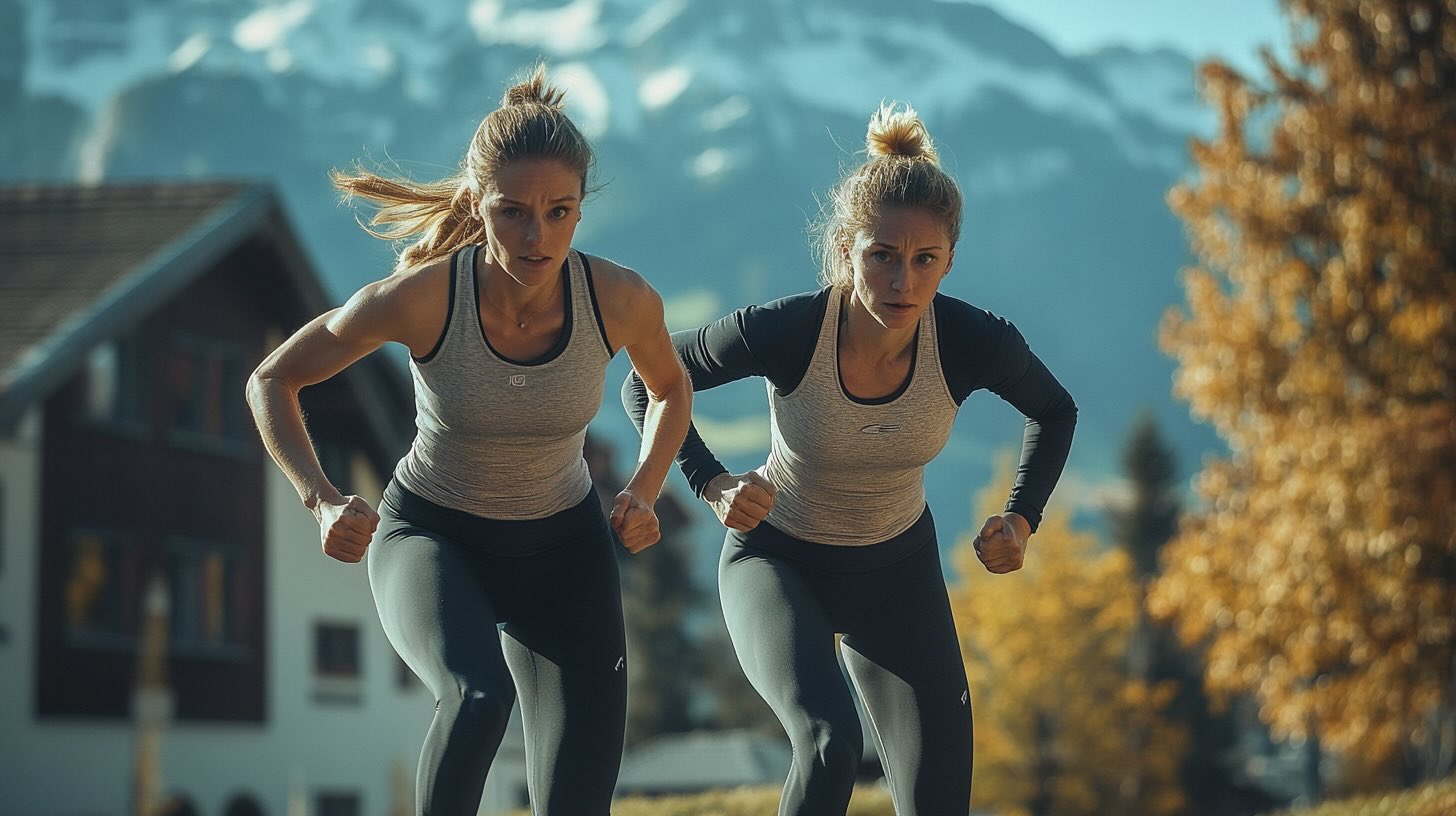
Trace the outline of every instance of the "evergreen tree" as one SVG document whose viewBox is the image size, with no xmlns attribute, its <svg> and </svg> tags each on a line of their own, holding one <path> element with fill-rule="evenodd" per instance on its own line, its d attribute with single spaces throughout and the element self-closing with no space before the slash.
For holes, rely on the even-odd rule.
<svg viewBox="0 0 1456 816">
<path fill-rule="evenodd" d="M 1128 505 L 1115 509 L 1110 515 L 1113 540 L 1128 552 L 1140 581 L 1147 581 L 1160 572 L 1158 559 L 1163 547 L 1175 534 L 1181 508 L 1177 483 L 1176 463 L 1173 452 L 1164 439 L 1152 415 L 1145 410 L 1136 420 L 1123 454 L 1122 464 L 1131 492 Z"/>
<path fill-rule="evenodd" d="M 1187 806 L 1177 778 L 1187 739 L 1183 727 L 1165 716 L 1176 687 L 1129 677 L 1125 659 L 1137 612 L 1137 579 L 1131 559 L 1121 550 L 1101 548 L 1093 535 L 1072 531 L 1065 514 L 1052 507 L 1030 544 L 1025 567 L 1008 575 L 987 574 L 976 558 L 969 535 L 957 543 L 953 558 L 962 579 L 951 588 L 951 600 L 966 666 L 975 717 L 976 802 L 979 806 L 1034 816 L 1100 816 L 1107 813 L 1182 814 Z M 1009 457 L 1003 457 L 989 487 L 980 498 L 977 520 L 999 511 L 1013 471 Z M 1124 788 L 1129 768 L 1139 768 L 1139 786 L 1131 792 Z M 1145 736 L 1136 746 L 1124 737 L 1132 730 Z"/>
<path fill-rule="evenodd" d="M 1170 685 L 1175 691 L 1165 714 L 1167 721 L 1179 725 L 1189 736 L 1189 746 L 1180 770 L 1181 784 L 1188 801 L 1188 813 L 1222 816 L 1243 812 L 1231 766 L 1235 727 L 1228 714 L 1214 714 L 1202 689 L 1202 665 L 1198 656 L 1181 648 L 1170 628 L 1151 619 L 1145 601 L 1148 585 L 1161 572 L 1159 561 L 1164 545 L 1175 536 L 1181 509 L 1175 456 L 1151 413 L 1144 411 L 1136 420 L 1123 452 L 1122 467 L 1130 490 L 1126 503 L 1111 510 L 1109 520 L 1114 542 L 1126 552 L 1136 571 L 1138 610 L 1129 644 L 1128 673 L 1131 678 L 1153 686 Z M 1142 788 L 1142 769 L 1135 765 L 1127 767 L 1122 786 L 1124 812 Z M 1132 755 L 1138 756 L 1147 738 L 1146 729 L 1129 727 L 1127 734 Z"/>
</svg>

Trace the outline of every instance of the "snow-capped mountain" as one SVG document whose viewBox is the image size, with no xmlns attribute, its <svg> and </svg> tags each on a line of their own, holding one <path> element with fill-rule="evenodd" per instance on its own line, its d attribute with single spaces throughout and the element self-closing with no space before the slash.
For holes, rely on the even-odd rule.
<svg viewBox="0 0 1456 816">
<path fill-rule="evenodd" d="M 1162 154 L 1126 120 L 1142 117 L 1177 133 L 1207 126 L 1208 113 L 1194 104 L 1188 59 L 1168 50 L 1147 54 L 1117 49 L 1074 60 L 986 8 L 963 2 L 924 2 L 896 8 L 885 4 L 754 0 L 731 4 L 684 0 L 577 0 L 544 8 L 541 3 L 495 0 L 432 3 L 421 0 L 288 0 L 272 3 L 218 0 L 115 0 L 106 4 L 74 0 L 7 0 L 22 9 L 27 50 L 23 85 L 29 95 L 61 97 L 97 115 L 127 87 L 191 71 L 250 78 L 267 86 L 293 74 L 339 90 L 399 89 L 411 101 L 428 105 L 500 76 L 451 76 L 461 59 L 491 68 L 489 55 L 549 59 L 572 94 L 574 112 L 595 135 L 636 136 L 647 116 L 684 96 L 787 100 L 811 110 L 863 117 L 868 89 L 899 89 L 931 118 L 954 116 L 983 107 L 996 95 L 1011 94 L 1038 111 L 1101 128 L 1116 137 L 1130 161 L 1181 164 L 1182 156 Z"/>
<path fill-rule="evenodd" d="M 677 328 L 699 323 L 731 309 L 815 286 L 803 228 L 822 194 L 861 148 L 867 116 L 882 99 L 908 100 L 920 111 L 967 196 L 967 224 L 946 291 L 1010 317 L 1078 399 L 1082 418 L 1067 480 L 1055 500 L 1090 509 L 1099 499 L 1134 413 L 1144 405 L 1157 411 L 1190 469 L 1211 440 L 1168 395 L 1172 365 L 1154 346 L 1159 314 L 1178 300 L 1177 271 L 1189 261 L 1181 227 L 1163 204 L 1168 186 L 1188 171 L 1187 140 L 1212 129 L 1213 115 L 1194 98 L 1194 65 L 1180 54 L 1113 49 L 1074 57 L 972 1 L 887 3 L 864 0 L 570 0 L 564 2 L 397 0 L 0 0 L 0 51 L 0 180 L 241 175 L 269 178 L 281 189 L 318 265 L 340 296 L 389 269 L 388 248 L 364 235 L 336 205 L 325 171 L 361 160 L 427 178 L 453 170 L 475 126 L 512 78 L 545 57 L 573 116 L 599 147 L 601 192 L 588 201 L 577 244 L 639 268 L 663 294 Z M 930 470 L 930 491 L 947 538 L 967 526 L 966 498 L 986 480 L 991 451 L 1016 445 L 1021 424 L 1012 409 L 987 396 L 971 399 L 949 448 Z M 743 465 L 762 457 L 767 422 L 760 389 L 702 398 L 698 413 Z M 609 403 L 597 424 L 627 445 L 626 426 Z"/>
</svg>

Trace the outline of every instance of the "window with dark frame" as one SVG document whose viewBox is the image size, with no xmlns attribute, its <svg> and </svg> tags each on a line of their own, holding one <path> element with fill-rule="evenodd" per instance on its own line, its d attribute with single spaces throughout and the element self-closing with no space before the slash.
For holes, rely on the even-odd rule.
<svg viewBox="0 0 1456 816">
<path fill-rule="evenodd" d="M 97 425 L 127 428 L 141 428 L 145 424 L 143 376 L 143 360 L 138 339 L 134 337 L 121 337 L 98 344 L 88 353 L 84 371 L 84 397 L 82 413 L 86 420 Z"/>
<path fill-rule="evenodd" d="M 402 691 L 410 691 L 423 687 L 423 683 L 403 659 L 396 653 L 395 657 L 396 665 L 396 679 L 398 688 Z"/>
<path fill-rule="evenodd" d="M 169 365 L 169 420 L 172 431 L 184 438 L 239 443 L 247 438 L 243 401 L 239 398 L 245 387 L 246 375 L 241 348 L 231 343 L 187 334 L 173 336 Z"/>
<path fill-rule="evenodd" d="M 223 816 L 265 816 L 263 808 L 258 802 L 258 798 L 249 793 L 241 793 L 233 796 L 224 809 Z"/>
<path fill-rule="evenodd" d="M 69 536 L 64 597 L 65 630 L 72 639 L 132 646 L 138 631 L 143 589 L 138 556 L 130 536 L 116 531 L 88 528 L 75 528 Z"/>
<path fill-rule="evenodd" d="M 361 676 L 359 629 L 357 625 L 333 623 L 316 623 L 315 628 L 315 674 L 321 677 L 355 679 Z"/>
<path fill-rule="evenodd" d="M 316 816 L 359 816 L 362 812 L 362 804 L 360 795 L 355 792 L 330 791 L 318 794 L 316 801 Z"/>
<path fill-rule="evenodd" d="M 240 650 L 243 642 L 241 627 L 247 594 L 237 548 L 221 543 L 182 538 L 170 541 L 167 562 L 171 605 L 170 636 L 175 647 L 182 650 L 223 654 Z"/>
</svg>

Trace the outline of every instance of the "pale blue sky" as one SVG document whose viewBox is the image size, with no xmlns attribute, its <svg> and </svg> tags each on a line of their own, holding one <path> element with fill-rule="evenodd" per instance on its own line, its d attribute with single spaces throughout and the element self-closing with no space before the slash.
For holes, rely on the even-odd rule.
<svg viewBox="0 0 1456 816">
<path fill-rule="evenodd" d="M 1000 14 L 1037 32 L 1063 51 L 1073 55 L 1116 43 L 1142 48 L 1170 46 L 1199 60 L 1216 54 L 1241 70 L 1262 72 L 1256 55 L 1261 45 L 1272 45 L 1281 57 L 1288 54 L 1288 26 L 1276 0 L 972 0 L 997 10 Z"/>
</svg>

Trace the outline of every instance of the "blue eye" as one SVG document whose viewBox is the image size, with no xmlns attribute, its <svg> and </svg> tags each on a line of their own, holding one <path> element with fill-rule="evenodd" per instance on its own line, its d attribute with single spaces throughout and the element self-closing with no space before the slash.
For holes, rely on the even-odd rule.
<svg viewBox="0 0 1456 816">
<path fill-rule="evenodd" d="M 518 207 L 505 207 L 500 210 L 502 215 L 507 218 L 515 218 L 521 213 Z"/>
<path fill-rule="evenodd" d="M 872 252 L 870 258 L 878 263 L 888 263 L 891 258 L 890 252 L 883 250 Z"/>
<path fill-rule="evenodd" d="M 556 219 L 564 219 L 570 213 L 570 209 L 566 207 L 556 207 L 551 212 L 552 217 Z"/>
<path fill-rule="evenodd" d="M 918 262 L 923 265 L 930 265 L 936 262 L 937 259 L 935 255 L 928 253 L 923 253 L 918 258 Z"/>
</svg>

